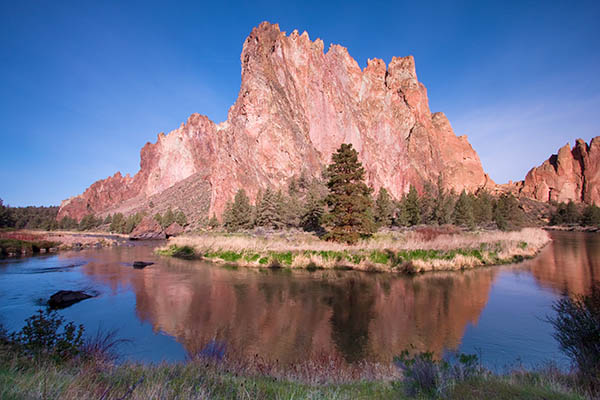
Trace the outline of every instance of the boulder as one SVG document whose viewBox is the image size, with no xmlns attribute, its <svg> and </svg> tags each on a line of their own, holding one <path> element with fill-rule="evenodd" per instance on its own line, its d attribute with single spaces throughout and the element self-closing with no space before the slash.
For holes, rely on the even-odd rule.
<svg viewBox="0 0 600 400">
<path fill-rule="evenodd" d="M 52 295 L 48 301 L 48 305 L 53 309 L 60 309 L 65 308 L 71 305 L 86 299 L 93 297 L 93 296 L 81 291 L 60 290 Z"/>
<path fill-rule="evenodd" d="M 145 216 L 142 220 L 131 233 L 129 237 L 132 240 L 157 240 L 166 239 L 165 233 L 160 225 L 153 217 Z"/>
<path fill-rule="evenodd" d="M 155 264 L 153 262 L 135 261 L 134 260 L 133 267 L 133 268 L 138 269 L 142 269 L 146 267 L 147 266 Z"/>
<path fill-rule="evenodd" d="M 184 230 L 183 229 L 177 222 L 174 222 L 166 228 L 165 233 L 167 237 L 177 236 L 178 235 L 182 234 Z"/>
</svg>

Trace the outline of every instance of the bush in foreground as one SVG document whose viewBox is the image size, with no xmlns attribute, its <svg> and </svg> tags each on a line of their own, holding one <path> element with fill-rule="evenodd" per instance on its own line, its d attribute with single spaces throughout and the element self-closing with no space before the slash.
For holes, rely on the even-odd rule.
<svg viewBox="0 0 600 400">
<path fill-rule="evenodd" d="M 557 315 L 547 318 L 555 329 L 554 336 L 563 352 L 568 355 L 576 367 L 582 383 L 590 392 L 600 395 L 600 283 L 596 283 L 592 288 L 590 294 L 571 297 L 565 296 L 554 303 L 553 308 Z"/>
</svg>

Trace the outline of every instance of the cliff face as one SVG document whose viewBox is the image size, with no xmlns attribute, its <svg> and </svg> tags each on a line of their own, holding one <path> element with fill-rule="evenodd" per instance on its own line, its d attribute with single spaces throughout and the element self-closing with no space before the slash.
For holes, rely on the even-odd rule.
<svg viewBox="0 0 600 400">
<path fill-rule="evenodd" d="M 413 184 L 420 190 L 426 182 L 436 182 L 440 174 L 448 188 L 474 190 L 495 185 L 483 171 L 479 158 L 464 136 L 456 137 L 444 113 L 430 113 L 426 89 L 417 79 L 413 57 L 393 58 L 389 65 L 378 59 L 369 60 L 366 68 L 362 70 L 345 48 L 334 44 L 324 53 L 322 40 L 311 41 L 306 33 L 300 35 L 295 31 L 287 37 L 275 24 L 263 23 L 254 29 L 244 43 L 241 56 L 242 82 L 237 102 L 230 108 L 227 121 L 217 125 L 204 116 L 194 114 L 178 129 L 166 135 L 161 134 L 155 144 L 148 143 L 142 150 L 140 170 L 133 178 L 117 175 L 95 183 L 81 195 L 64 201 L 59 212 L 59 218 L 69 215 L 78 219 L 89 213 L 102 213 L 119 207 L 122 203 L 141 204 L 179 182 L 194 175 L 206 181 L 211 213 L 221 214 L 227 201 L 242 187 L 253 198 L 261 187 L 284 185 L 290 178 L 303 172 L 309 176 L 318 176 L 340 143 L 353 143 L 367 172 L 367 182 L 376 189 L 384 186 L 397 199 Z"/>
<path fill-rule="evenodd" d="M 541 201 L 553 201 L 562 202 L 571 200 L 578 202 L 594 203 L 600 205 L 600 136 L 592 139 L 589 145 L 581 139 L 577 140 L 575 145 L 572 149 L 568 144 L 559 149 L 558 154 L 552 156 L 541 165 L 530 170 L 525 179 L 520 190 L 521 195 Z"/>
</svg>

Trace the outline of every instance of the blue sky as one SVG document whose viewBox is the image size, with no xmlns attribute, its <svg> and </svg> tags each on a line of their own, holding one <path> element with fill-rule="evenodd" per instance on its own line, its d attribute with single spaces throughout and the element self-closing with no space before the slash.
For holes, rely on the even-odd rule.
<svg viewBox="0 0 600 400">
<path fill-rule="evenodd" d="M 240 54 L 243 41 L 252 28 L 264 20 L 279 23 L 282 31 L 307 30 L 311 38 L 344 45 L 363 68 L 368 58 L 381 57 L 387 64 L 393 56 L 415 55 L 418 77 L 427 87 L 432 111 L 445 111 L 457 134 L 466 134 L 495 182 L 523 179 L 527 171 L 547 158 L 561 146 L 580 137 L 587 141 L 600 134 L 600 1 L 560 2 L 547 1 L 455 2 L 266 2 L 238 3 L 231 2 L 29 1 L 2 1 L 0 7 L 0 119 L 3 123 L 0 150 L 0 197 L 6 203 L 19 206 L 59 204 L 62 199 L 81 193 L 88 185 L 117 171 L 134 174 L 139 168 L 139 150 L 148 141 L 155 141 L 157 133 L 177 128 L 193 112 L 203 113 L 218 123 L 226 118 L 227 111 L 236 99 L 240 81 Z"/>
</svg>

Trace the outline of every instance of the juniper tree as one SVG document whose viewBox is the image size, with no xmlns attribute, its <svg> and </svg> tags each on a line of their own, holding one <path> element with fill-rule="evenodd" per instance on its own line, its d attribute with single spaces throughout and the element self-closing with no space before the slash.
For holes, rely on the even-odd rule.
<svg viewBox="0 0 600 400">
<path fill-rule="evenodd" d="M 244 189 L 239 189 L 235 195 L 233 203 L 229 202 L 227 203 L 224 215 L 224 225 L 228 231 L 235 231 L 243 229 L 248 229 L 252 227 L 252 207 Z"/>
<path fill-rule="evenodd" d="M 515 229 L 521 225 L 524 217 L 523 212 L 520 208 L 518 200 L 510 193 L 499 196 L 494 207 L 494 221 L 499 229 L 506 230 Z"/>
<path fill-rule="evenodd" d="M 267 227 L 278 229 L 282 227 L 283 225 L 282 219 L 280 213 L 280 204 L 278 204 L 278 199 L 275 193 L 269 188 L 267 188 L 260 198 L 256 205 L 256 226 Z"/>
<path fill-rule="evenodd" d="M 208 220 L 208 225 L 211 229 L 215 229 L 219 227 L 220 225 L 219 221 L 214 213 L 213 214 L 209 221 Z"/>
<path fill-rule="evenodd" d="M 411 184 L 408 194 L 404 196 L 402 202 L 404 203 L 403 206 L 405 210 L 408 224 L 412 226 L 417 225 L 421 222 L 421 211 L 419 201 L 419 197 L 415 187 Z"/>
<path fill-rule="evenodd" d="M 343 144 L 332 156 L 332 162 L 327 168 L 329 194 L 326 199 L 330 209 L 327 219 L 332 229 L 325 235 L 325 239 L 353 244 L 357 242 L 360 237 L 370 235 L 374 229 L 374 224 L 372 216 L 372 200 L 370 196 L 372 189 L 368 187 L 364 181 L 366 171 L 358 159 L 358 154 L 351 144 Z"/>
<path fill-rule="evenodd" d="M 394 214 L 394 205 L 392 200 L 390 196 L 385 188 L 381 188 L 378 194 L 377 198 L 375 202 L 375 221 L 378 226 L 383 227 L 389 227 L 391 226 Z"/>
<path fill-rule="evenodd" d="M 301 219 L 301 225 L 304 230 L 315 232 L 321 232 L 323 229 L 321 225 L 321 221 L 325 211 L 323 198 L 319 193 L 316 187 L 312 186 L 309 190 L 306 196 L 306 202 L 304 208 L 304 213 Z"/>
<path fill-rule="evenodd" d="M 463 190 L 460 195 L 456 203 L 453 217 L 455 225 L 464 226 L 470 228 L 474 228 L 474 221 L 472 199 L 466 192 L 467 191 Z"/>
<path fill-rule="evenodd" d="M 586 206 L 583 212 L 582 219 L 582 225 L 587 226 L 600 226 L 600 208 L 594 204 Z"/>
<path fill-rule="evenodd" d="M 490 223 L 493 219 L 493 210 L 494 202 L 492 196 L 485 190 L 480 190 L 474 200 L 473 205 L 473 213 L 476 225 L 486 225 Z"/>
</svg>

